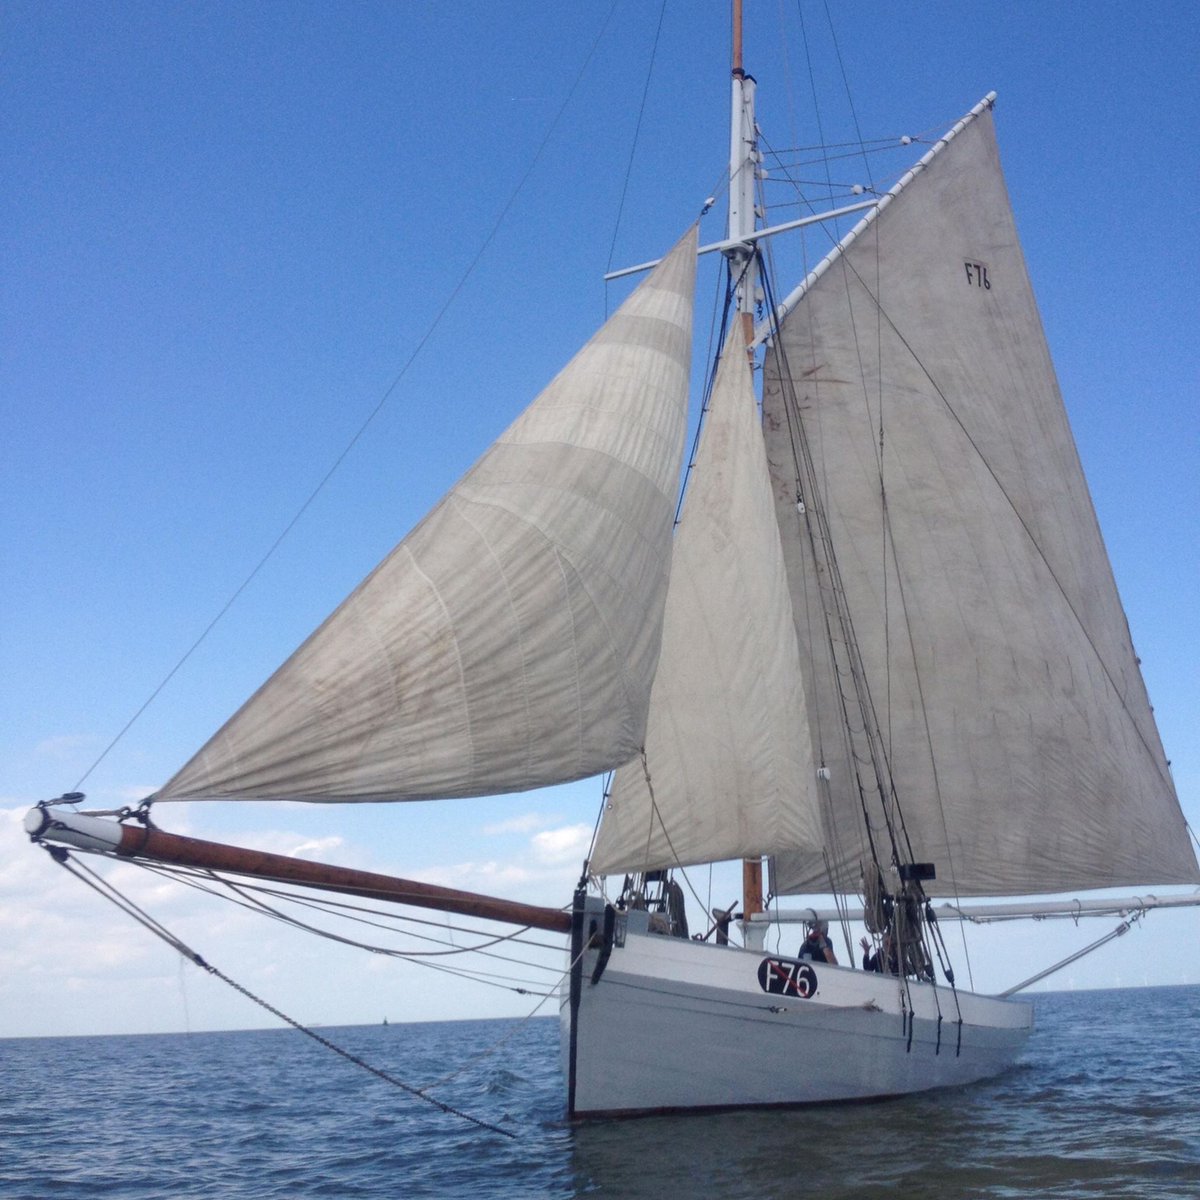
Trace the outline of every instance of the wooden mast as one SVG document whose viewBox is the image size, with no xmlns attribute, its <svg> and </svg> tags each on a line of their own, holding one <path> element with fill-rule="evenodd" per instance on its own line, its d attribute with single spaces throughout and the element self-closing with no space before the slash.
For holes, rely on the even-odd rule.
<svg viewBox="0 0 1200 1200">
<path fill-rule="evenodd" d="M 121 857 L 220 872 L 431 909 L 559 933 L 571 930 L 571 915 L 561 910 L 525 904 L 435 885 L 180 836 L 138 824 L 123 824 L 58 809 L 37 807 L 26 816 L 25 828 L 34 841 L 54 842 L 78 848 L 113 853 Z"/>
<path fill-rule="evenodd" d="M 742 0 L 732 0 L 732 73 L 735 78 L 743 77 L 742 44 Z"/>
</svg>

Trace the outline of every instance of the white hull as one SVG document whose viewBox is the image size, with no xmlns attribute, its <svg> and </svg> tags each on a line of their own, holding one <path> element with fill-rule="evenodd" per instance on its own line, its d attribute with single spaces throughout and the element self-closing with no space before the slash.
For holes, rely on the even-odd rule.
<svg viewBox="0 0 1200 1200">
<path fill-rule="evenodd" d="M 964 1084 L 993 1076 L 1012 1064 L 1032 1029 L 1031 1005 L 923 984 L 826 964 L 810 964 L 796 975 L 796 961 L 772 954 L 620 929 L 600 981 L 591 983 L 599 952 L 591 948 L 584 957 L 574 1030 L 569 994 L 562 999 L 563 1053 L 573 1116 L 786 1105 L 878 1098 Z"/>
</svg>

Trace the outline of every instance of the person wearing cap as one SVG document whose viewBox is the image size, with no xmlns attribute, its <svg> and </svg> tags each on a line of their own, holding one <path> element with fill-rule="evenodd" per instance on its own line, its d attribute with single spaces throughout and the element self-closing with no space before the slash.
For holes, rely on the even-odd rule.
<svg viewBox="0 0 1200 1200">
<path fill-rule="evenodd" d="M 828 922 L 823 920 L 817 920 L 810 924 L 808 934 L 800 950 L 798 958 L 805 959 L 837 965 L 837 959 L 831 943 L 828 937 Z"/>
</svg>

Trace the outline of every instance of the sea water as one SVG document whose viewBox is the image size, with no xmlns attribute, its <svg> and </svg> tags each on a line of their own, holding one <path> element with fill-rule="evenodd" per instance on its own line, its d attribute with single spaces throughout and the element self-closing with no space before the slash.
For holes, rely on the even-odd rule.
<svg viewBox="0 0 1200 1200">
<path fill-rule="evenodd" d="M 1193 1200 L 1200 1196 L 1200 987 L 1049 994 L 1036 998 L 1037 1029 L 1016 1067 L 989 1083 L 894 1101 L 786 1110 L 570 1124 L 564 1119 L 556 1020 L 538 1019 L 323 1029 L 321 1035 L 413 1087 L 444 1080 L 432 1095 L 515 1136 L 505 1137 L 439 1111 L 291 1031 L 0 1040 L 0 1197 L 145 1198 L 473 1197 L 834 1198 L 902 1196 L 920 1200 L 1046 1197 Z"/>
</svg>

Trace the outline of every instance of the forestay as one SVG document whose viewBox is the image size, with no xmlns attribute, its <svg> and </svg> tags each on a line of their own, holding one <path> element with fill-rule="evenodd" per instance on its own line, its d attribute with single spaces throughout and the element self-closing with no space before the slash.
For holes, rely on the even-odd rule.
<svg viewBox="0 0 1200 1200">
<path fill-rule="evenodd" d="M 659 667 L 653 686 L 645 754 L 617 771 L 590 867 L 599 874 L 766 854 L 785 847 L 819 847 L 821 836 L 793 616 L 755 399 L 740 325 L 723 353 L 674 545 Z"/>
<path fill-rule="evenodd" d="M 833 599 L 829 564 L 813 554 L 799 496 L 794 444 L 799 412 L 810 442 L 845 597 L 916 860 L 936 863 L 937 880 L 926 888 L 937 895 L 1014 895 L 1104 886 L 1195 881 L 1197 871 L 1048 353 L 1001 174 L 990 111 L 984 111 L 856 233 L 810 283 L 769 355 L 764 403 L 766 437 L 800 638 L 815 751 L 831 773 L 826 835 L 838 883 L 856 891 L 866 853 L 853 759 L 866 764 L 861 731 L 846 736 L 841 705 L 855 703 L 840 633 L 836 676 L 823 625 Z M 830 890 L 825 863 L 817 854 L 783 854 L 776 859 L 772 886 L 777 893 Z M 878 798 L 867 802 L 878 837 L 882 824 Z"/>
<path fill-rule="evenodd" d="M 610 769 L 637 753 L 643 741 L 651 682 L 659 652 L 673 519 L 685 431 L 696 251 L 694 228 L 464 478 L 154 799 L 258 798 L 333 801 L 401 800 L 510 792 L 580 778 Z"/>
</svg>

